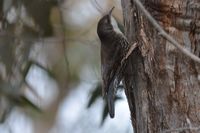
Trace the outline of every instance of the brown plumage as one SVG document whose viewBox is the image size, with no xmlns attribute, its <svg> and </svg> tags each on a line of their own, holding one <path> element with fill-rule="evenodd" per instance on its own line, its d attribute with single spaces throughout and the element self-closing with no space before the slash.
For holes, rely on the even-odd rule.
<svg viewBox="0 0 200 133">
<path fill-rule="evenodd" d="M 119 84 L 123 77 L 123 68 L 124 70 L 126 64 L 125 63 L 121 64 L 122 59 L 125 57 L 130 47 L 128 42 L 124 35 L 116 31 L 120 31 L 115 29 L 117 26 L 112 25 L 112 23 L 111 14 L 114 8 L 115 7 L 113 7 L 108 14 L 107 14 L 100 19 L 98 23 L 97 29 L 97 33 L 100 39 L 101 43 L 101 64 L 102 84 L 102 94 L 108 103 L 109 113 L 111 118 L 113 118 L 115 114 L 114 111 L 114 102 L 116 90 Z"/>
</svg>

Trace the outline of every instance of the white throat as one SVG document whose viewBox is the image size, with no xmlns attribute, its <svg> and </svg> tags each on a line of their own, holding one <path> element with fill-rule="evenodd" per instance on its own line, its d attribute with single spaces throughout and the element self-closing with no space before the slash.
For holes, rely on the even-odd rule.
<svg viewBox="0 0 200 133">
<path fill-rule="evenodd" d="M 111 18 L 111 23 L 115 32 L 122 34 L 123 34 L 120 30 L 118 26 L 116 21 L 112 15 Z"/>
</svg>

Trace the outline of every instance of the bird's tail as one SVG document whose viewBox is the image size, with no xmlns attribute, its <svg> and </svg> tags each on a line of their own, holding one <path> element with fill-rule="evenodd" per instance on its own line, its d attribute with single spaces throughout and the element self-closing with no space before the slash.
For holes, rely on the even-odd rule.
<svg viewBox="0 0 200 133">
<path fill-rule="evenodd" d="M 114 100 L 115 96 L 114 88 L 109 88 L 107 95 L 106 101 L 107 99 L 109 113 L 111 118 L 114 118 L 115 112 Z"/>
<path fill-rule="evenodd" d="M 121 79 L 119 75 L 118 75 L 114 78 L 113 79 L 111 83 L 110 83 L 108 91 L 106 96 L 108 97 L 106 98 L 107 100 L 109 113 L 111 118 L 114 118 L 115 112 L 115 105 L 114 107 L 115 97 L 116 91 L 120 82 L 120 78 Z"/>
</svg>

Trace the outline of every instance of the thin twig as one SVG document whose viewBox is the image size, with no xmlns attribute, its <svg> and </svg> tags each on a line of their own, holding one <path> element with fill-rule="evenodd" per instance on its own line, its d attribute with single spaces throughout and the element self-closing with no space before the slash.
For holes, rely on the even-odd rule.
<svg viewBox="0 0 200 133">
<path fill-rule="evenodd" d="M 66 52 L 66 47 L 67 41 L 66 43 L 66 39 L 65 35 L 66 37 L 66 33 L 63 27 L 63 35 L 62 40 L 63 42 L 62 43 L 63 51 L 64 59 L 67 71 L 67 77 L 65 78 L 68 78 L 70 74 L 69 65 L 69 64 Z M 63 11 L 61 10 L 62 4 L 62 2 L 59 2 L 58 5 L 59 9 L 60 8 L 59 12 L 60 10 L 61 18 L 61 22 L 62 26 L 65 26 L 64 19 Z"/>
<path fill-rule="evenodd" d="M 160 35 L 170 42 L 178 49 L 184 54 L 193 60 L 199 63 L 200 63 L 200 58 L 195 55 L 184 48 L 172 37 L 165 31 L 163 29 L 158 23 L 152 16 L 145 8 L 141 2 L 139 1 L 141 0 L 133 0 L 135 3 L 140 9 L 147 18 L 151 23 L 159 32 Z"/>
<path fill-rule="evenodd" d="M 103 9 L 99 4 L 97 1 L 98 0 L 91 0 L 91 3 L 96 9 L 100 14 L 105 14 L 103 11 Z"/>
<path fill-rule="evenodd" d="M 137 43 L 134 43 L 134 45 L 133 43 L 126 54 L 126 56 L 122 59 L 121 64 L 122 66 L 124 62 L 130 55 L 137 46 Z"/>
</svg>

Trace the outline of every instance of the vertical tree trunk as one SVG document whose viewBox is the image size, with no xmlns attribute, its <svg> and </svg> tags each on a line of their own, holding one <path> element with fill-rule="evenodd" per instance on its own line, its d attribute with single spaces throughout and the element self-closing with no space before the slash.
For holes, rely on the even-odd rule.
<svg viewBox="0 0 200 133">
<path fill-rule="evenodd" d="M 184 55 L 166 40 L 162 38 L 153 26 L 149 22 L 136 6 L 132 0 L 122 0 L 122 4 L 126 36 L 131 43 L 137 42 L 139 46 L 130 56 L 126 76 L 125 74 L 126 93 L 129 104 L 133 126 L 135 126 L 135 131 L 138 133 L 144 133 L 183 132 L 181 133 L 190 132 L 200 132 L 197 127 L 200 125 L 200 80 L 200 64 L 196 63 Z M 184 1 L 180 0 L 170 1 L 154 0 L 142 1 L 146 8 L 166 31 L 178 41 L 182 45 L 190 51 L 198 56 L 200 53 L 200 22 L 199 24 L 200 14 L 199 12 L 200 8 L 199 3 L 195 0 Z"/>
</svg>

